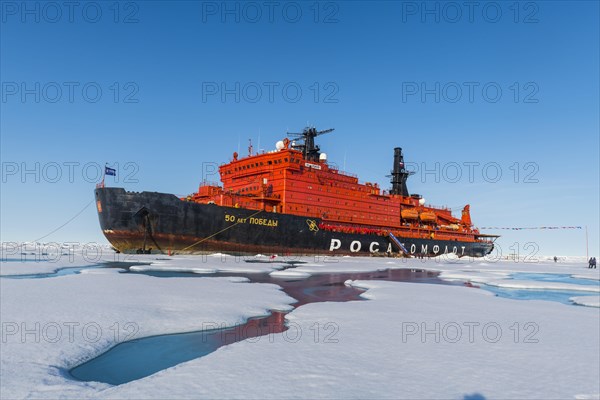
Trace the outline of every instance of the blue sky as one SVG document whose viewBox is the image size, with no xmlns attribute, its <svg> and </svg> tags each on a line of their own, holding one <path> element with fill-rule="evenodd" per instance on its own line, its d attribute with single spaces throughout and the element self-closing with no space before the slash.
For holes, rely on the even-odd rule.
<svg viewBox="0 0 600 400">
<path fill-rule="evenodd" d="M 409 181 L 409 191 L 422 194 L 429 203 L 457 208 L 469 202 L 475 225 L 491 227 L 587 226 L 591 253 L 599 256 L 599 2 L 479 2 L 470 9 L 466 2 L 176 2 L 142 1 L 134 2 L 81 2 L 72 10 L 60 2 L 1 2 L 1 142 L 2 176 L 0 233 L 3 241 L 37 239 L 68 221 L 92 199 L 96 171 L 107 162 L 118 169 L 117 183 L 109 177 L 106 184 L 132 189 L 187 194 L 196 190 L 206 168 L 229 160 L 234 150 L 246 155 L 248 140 L 268 151 L 289 131 L 300 131 L 307 123 L 323 129 L 333 127 L 337 130 L 320 138 L 321 147 L 339 167 L 387 187 L 393 147 L 400 146 L 417 172 Z M 515 242 L 523 254 L 529 241 L 539 245 L 538 255 L 585 255 L 585 230 L 519 231 L 487 231 L 505 235 L 498 241 L 506 254 Z M 77 218 L 44 241 L 105 242 L 92 205 Z"/>
</svg>

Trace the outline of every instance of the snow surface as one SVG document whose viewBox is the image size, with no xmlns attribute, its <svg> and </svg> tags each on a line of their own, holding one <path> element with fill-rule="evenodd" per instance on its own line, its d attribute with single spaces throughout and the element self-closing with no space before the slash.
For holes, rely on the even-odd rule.
<svg viewBox="0 0 600 400">
<path fill-rule="evenodd" d="M 600 296 L 577 296 L 575 297 L 571 297 L 570 300 L 575 304 L 591 307 L 600 307 Z"/>
<path fill-rule="evenodd" d="M 70 261 L 68 255 L 66 255 L 61 259 L 57 260 L 56 262 L 38 261 L 34 261 L 33 256 L 25 261 L 0 261 L 0 276 L 30 275 L 33 274 L 47 274 L 54 273 L 61 269 L 84 267 L 94 265 L 80 257 L 73 257 Z"/>
<path fill-rule="evenodd" d="M 222 254 L 214 254 L 206 256 L 190 256 L 180 255 L 172 257 L 151 255 L 137 255 L 128 257 L 128 261 L 148 264 L 131 267 L 137 271 L 162 271 L 208 273 L 220 272 L 225 273 L 268 273 L 279 271 L 275 276 L 284 276 L 288 273 L 316 274 L 350 272 L 369 272 L 388 269 L 423 269 L 442 272 L 441 277 L 445 279 L 484 283 L 489 280 L 504 279 L 517 272 L 555 274 L 567 274 L 580 279 L 600 280 L 600 270 L 587 268 L 587 262 L 579 260 L 580 257 L 565 258 L 563 262 L 555 263 L 551 260 L 532 262 L 499 261 L 480 259 L 459 259 L 451 255 L 429 259 L 392 259 L 384 257 L 331 257 L 317 256 L 311 257 L 279 256 L 272 260 L 266 256 L 233 256 Z M 293 264 L 294 268 L 288 268 Z"/>
<path fill-rule="evenodd" d="M 491 398 L 516 399 L 563 398 L 600 398 L 600 315 L 597 296 L 578 296 L 572 301 L 589 303 L 584 308 L 546 301 L 522 301 L 496 297 L 486 291 L 466 287 L 384 281 L 350 281 L 346 284 L 366 289 L 364 302 L 315 303 L 302 306 L 285 316 L 291 328 L 286 332 L 225 346 L 203 358 L 192 360 L 140 380 L 113 387 L 101 383 L 77 382 L 64 372 L 126 339 L 126 323 L 133 323 L 138 329 L 133 338 L 203 329 L 206 323 L 235 324 L 255 316 L 265 315 L 269 309 L 289 310 L 294 300 L 285 295 L 277 285 L 248 283 L 247 278 L 161 278 L 127 273 L 115 269 L 83 270 L 81 274 L 42 279 L 20 279 L 0 278 L 0 313 L 2 336 L 0 398 L 355 398 Z M 274 277 L 298 279 L 315 273 L 364 272 L 395 268 L 438 270 L 444 279 L 485 283 L 509 281 L 511 272 L 567 274 L 597 281 L 599 270 L 590 270 L 582 260 L 544 261 L 537 263 L 457 259 L 429 260 L 374 258 L 309 258 L 292 270 L 281 256 L 274 262 L 245 262 L 245 258 L 224 255 L 172 257 L 145 255 L 127 259 L 140 263 L 135 269 L 202 272 L 213 271 L 269 273 Z M 2 267 L 1 274 L 53 272 L 58 266 L 26 262 Z M 94 323 L 103 329 L 98 341 L 89 340 L 94 334 Z M 53 343 L 57 324 L 62 335 Z M 101 262 L 114 262 L 108 254 Z M 63 263 L 58 268 L 70 267 L 75 263 Z M 68 326 L 75 323 L 72 338 Z M 460 340 L 455 340 L 458 327 L 461 331 Z M 265 256 L 249 260 L 268 261 Z M 495 341 L 498 326 L 502 333 Z"/>
<path fill-rule="evenodd" d="M 212 322 L 229 326 L 241 323 L 251 317 L 267 314 L 270 309 L 288 310 L 294 300 L 283 293 L 278 286 L 269 284 L 248 284 L 245 278 L 214 278 L 196 279 L 176 278 L 162 279 L 142 275 L 116 273 L 86 274 L 64 276 L 48 279 L 0 279 L 0 318 L 2 323 L 1 382 L 0 398 L 42 397 L 46 398 L 95 396 L 109 385 L 97 383 L 82 383 L 69 378 L 64 372 L 82 362 L 98 355 L 122 340 L 137 327 L 137 331 L 130 339 L 161 334 L 201 330 Z"/>
<path fill-rule="evenodd" d="M 314 303 L 299 308 L 287 316 L 292 327 L 287 335 L 275 335 L 275 341 L 240 342 L 219 350 L 202 359 L 197 359 L 158 373 L 147 378 L 102 391 L 99 398 L 405 398 L 416 399 L 481 397 L 510 399 L 573 398 L 580 396 L 599 397 L 599 320 L 597 310 L 539 301 L 517 301 L 490 296 L 484 291 L 460 287 L 391 282 L 362 281 L 353 283 L 368 289 L 368 302 L 330 303 Z M 422 326 L 433 331 L 440 322 L 439 343 L 434 335 L 407 335 L 408 327 Z M 488 329 L 485 339 L 482 327 L 486 324 L 500 327 L 502 333 L 498 339 L 494 329 Z M 462 338 L 454 343 L 455 333 L 451 328 L 455 324 L 462 328 Z M 475 327 L 472 344 L 465 323 Z M 517 340 L 511 326 L 519 333 Z"/>
<path fill-rule="evenodd" d="M 133 264 L 140 263 L 159 262 L 156 255 L 125 255 L 116 253 L 106 246 L 94 245 L 87 246 L 75 245 L 71 246 L 51 244 L 21 244 L 17 247 L 12 247 L 4 244 L 0 249 L 0 276 L 8 276 L 40 274 L 50 274 L 64 269 L 88 267 L 93 265 L 104 266 L 117 262 Z"/>
<path fill-rule="evenodd" d="M 311 274 L 307 272 L 298 271 L 290 270 L 286 270 L 282 271 L 274 271 L 268 274 L 272 277 L 284 279 L 303 278 L 307 278 L 311 276 Z"/>
</svg>

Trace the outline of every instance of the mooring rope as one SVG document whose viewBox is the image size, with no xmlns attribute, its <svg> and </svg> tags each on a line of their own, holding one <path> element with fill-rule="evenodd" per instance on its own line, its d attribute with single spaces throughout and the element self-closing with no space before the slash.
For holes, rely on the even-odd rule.
<svg viewBox="0 0 600 400">
<path fill-rule="evenodd" d="M 238 221 L 231 225 L 207 237 L 200 240 L 195 243 L 180 250 L 180 251 L 184 251 L 201 243 L 237 225 L 241 222 L 238 219 Z M 258 210 L 257 212 L 253 214 L 246 218 L 251 218 L 257 215 L 263 211 L 264 210 Z"/>
<path fill-rule="evenodd" d="M 71 218 L 63 224 L 49 233 L 39 238 L 32 241 L 33 242 L 38 242 L 38 241 L 47 237 L 61 229 L 65 226 L 71 222 L 84 212 L 95 200 L 91 200 L 87 205 Z"/>
</svg>

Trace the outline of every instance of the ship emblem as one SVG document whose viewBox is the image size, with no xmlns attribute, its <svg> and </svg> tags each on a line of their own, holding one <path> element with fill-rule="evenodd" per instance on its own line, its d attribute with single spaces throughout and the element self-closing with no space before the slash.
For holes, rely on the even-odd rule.
<svg viewBox="0 0 600 400">
<path fill-rule="evenodd" d="M 306 222 L 308 226 L 310 231 L 315 232 L 319 231 L 319 228 L 315 220 L 313 220 L 307 219 Z"/>
</svg>

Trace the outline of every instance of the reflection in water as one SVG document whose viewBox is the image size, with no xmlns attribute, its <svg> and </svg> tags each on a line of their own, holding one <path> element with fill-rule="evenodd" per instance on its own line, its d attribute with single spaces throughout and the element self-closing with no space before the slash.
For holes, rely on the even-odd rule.
<svg viewBox="0 0 600 400">
<path fill-rule="evenodd" d="M 232 327 L 222 327 L 212 323 L 205 323 L 202 331 L 187 333 L 155 336 L 133 340 L 119 344 L 101 355 L 71 370 L 71 375 L 77 379 L 85 381 L 97 381 L 118 385 L 148 376 L 162 370 L 190 360 L 210 354 L 219 348 L 239 341 L 284 332 L 289 328 L 285 321 L 285 312 L 273 311 L 270 315 L 251 319 L 243 324 Z M 289 280 L 273 278 L 267 274 L 240 274 L 236 273 L 201 275 L 186 273 L 156 272 L 142 272 L 141 274 L 167 278 L 174 277 L 207 277 L 242 276 L 255 283 L 270 283 L 280 285 L 286 293 L 298 301 L 292 305 L 296 308 L 309 303 L 331 301 L 340 302 L 361 300 L 360 294 L 365 291 L 344 285 L 345 280 L 379 280 L 447 284 L 449 283 L 437 279 L 437 273 L 419 270 L 387 270 L 374 272 L 361 273 L 321 274 L 304 279 L 293 279 Z"/>
<path fill-rule="evenodd" d="M 250 319 L 244 324 L 226 328 L 216 323 L 207 323 L 202 325 L 206 330 L 187 333 L 155 336 L 128 341 L 120 344 L 99 356 L 71 370 L 71 375 L 77 379 L 85 381 L 98 381 L 116 385 L 122 384 L 148 376 L 162 370 L 193 359 L 205 356 L 215 351 L 219 348 L 236 342 L 261 336 L 284 332 L 287 328 L 284 323 L 285 312 L 274 312 L 269 316 Z"/>
</svg>

